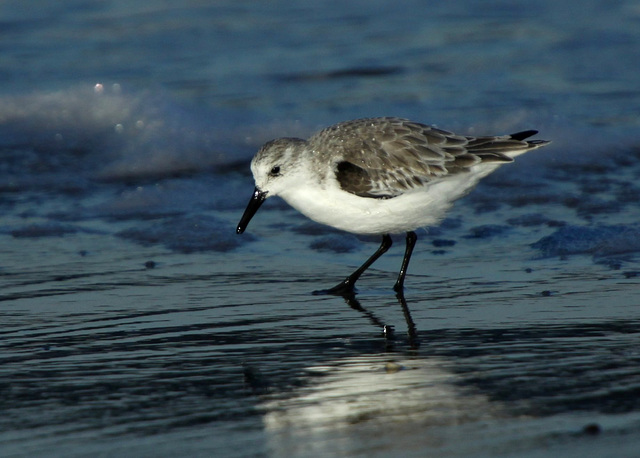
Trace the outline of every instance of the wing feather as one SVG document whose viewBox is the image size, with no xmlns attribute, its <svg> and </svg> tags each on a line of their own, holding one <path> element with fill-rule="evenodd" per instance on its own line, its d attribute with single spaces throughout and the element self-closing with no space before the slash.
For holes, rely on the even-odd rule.
<svg viewBox="0 0 640 458">
<path fill-rule="evenodd" d="M 481 162 L 512 162 L 509 153 L 518 153 L 541 146 L 548 142 L 538 141 L 523 141 L 537 131 L 526 131 L 507 136 L 467 137 L 401 118 L 367 118 L 337 124 L 321 131 L 309 139 L 309 146 L 313 149 L 318 165 L 333 160 L 332 172 L 343 190 L 363 197 L 388 198 L 397 196 L 449 175 L 464 173 Z"/>
</svg>

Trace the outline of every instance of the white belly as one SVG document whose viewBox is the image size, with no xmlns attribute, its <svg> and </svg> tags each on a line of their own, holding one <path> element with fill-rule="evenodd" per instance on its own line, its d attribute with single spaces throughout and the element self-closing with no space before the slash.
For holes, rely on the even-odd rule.
<svg viewBox="0 0 640 458">
<path fill-rule="evenodd" d="M 334 227 L 348 232 L 362 234 L 381 234 L 405 232 L 419 228 L 438 224 L 454 201 L 466 194 L 479 180 L 495 169 L 498 165 L 483 165 L 464 173 L 451 176 L 420 189 L 393 198 L 383 199 L 360 197 L 341 190 L 336 183 L 323 188 L 304 187 L 280 194 L 290 205 L 314 221 Z"/>
</svg>

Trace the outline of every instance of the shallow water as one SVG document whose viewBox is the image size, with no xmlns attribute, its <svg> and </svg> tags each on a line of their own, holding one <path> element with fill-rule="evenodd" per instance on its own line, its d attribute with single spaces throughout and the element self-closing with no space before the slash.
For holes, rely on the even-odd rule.
<svg viewBox="0 0 640 458">
<path fill-rule="evenodd" d="M 44 2 L 2 4 L 0 70 L 0 373 L 0 448 L 2 456 L 379 456 L 391 454 L 406 456 L 635 456 L 640 428 L 639 387 L 640 282 L 638 207 L 640 168 L 638 60 L 629 58 L 640 46 L 640 10 L 633 1 L 564 3 L 537 1 L 521 6 L 503 2 L 446 4 L 425 9 L 422 2 L 316 2 L 312 5 L 182 2 Z M 375 250 L 378 240 L 340 233 L 309 222 L 279 200 L 268 200 L 241 237 L 233 232 L 253 188 L 247 161 L 263 141 L 278 136 L 304 136 L 325 125 L 357 116 L 400 115 L 463 133 L 492 134 L 535 128 L 554 143 L 499 169 L 456 205 L 441 226 L 420 232 L 402 303 L 391 290 L 403 251 L 403 238 L 361 278 L 355 300 L 311 294 L 338 282 Z"/>
</svg>

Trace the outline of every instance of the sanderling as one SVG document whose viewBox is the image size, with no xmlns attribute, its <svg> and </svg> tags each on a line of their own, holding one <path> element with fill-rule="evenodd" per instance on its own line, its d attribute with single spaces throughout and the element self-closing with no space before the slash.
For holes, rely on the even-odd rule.
<svg viewBox="0 0 640 458">
<path fill-rule="evenodd" d="M 542 140 L 524 141 L 538 131 L 528 130 L 510 135 L 474 137 L 464 136 L 401 118 L 386 117 L 353 120 L 336 124 L 317 133 L 307 140 L 296 138 L 275 139 L 262 146 L 250 163 L 256 186 L 250 201 L 237 227 L 237 234 L 243 233 L 251 219 L 267 197 L 280 196 L 293 207 L 313 220 L 351 233 L 382 235 L 382 243 L 374 254 L 361 266 L 335 287 L 321 292 L 343 295 L 353 293 L 355 284 L 363 272 L 392 246 L 391 233 L 406 232 L 406 249 L 394 290 L 401 293 L 411 255 L 417 239 L 414 229 L 437 224 L 455 200 L 467 194 L 479 180 L 516 156 L 550 143 Z"/>
</svg>

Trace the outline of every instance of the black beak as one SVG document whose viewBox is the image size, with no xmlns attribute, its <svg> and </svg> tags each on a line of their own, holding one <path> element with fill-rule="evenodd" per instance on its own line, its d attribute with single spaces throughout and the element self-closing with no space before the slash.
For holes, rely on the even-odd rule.
<svg viewBox="0 0 640 458">
<path fill-rule="evenodd" d="M 256 187 L 244 213 L 238 225 L 236 230 L 237 234 L 242 234 L 245 230 L 249 222 L 254 215 L 260 207 L 266 198 L 267 192 L 261 191 Z"/>
</svg>

